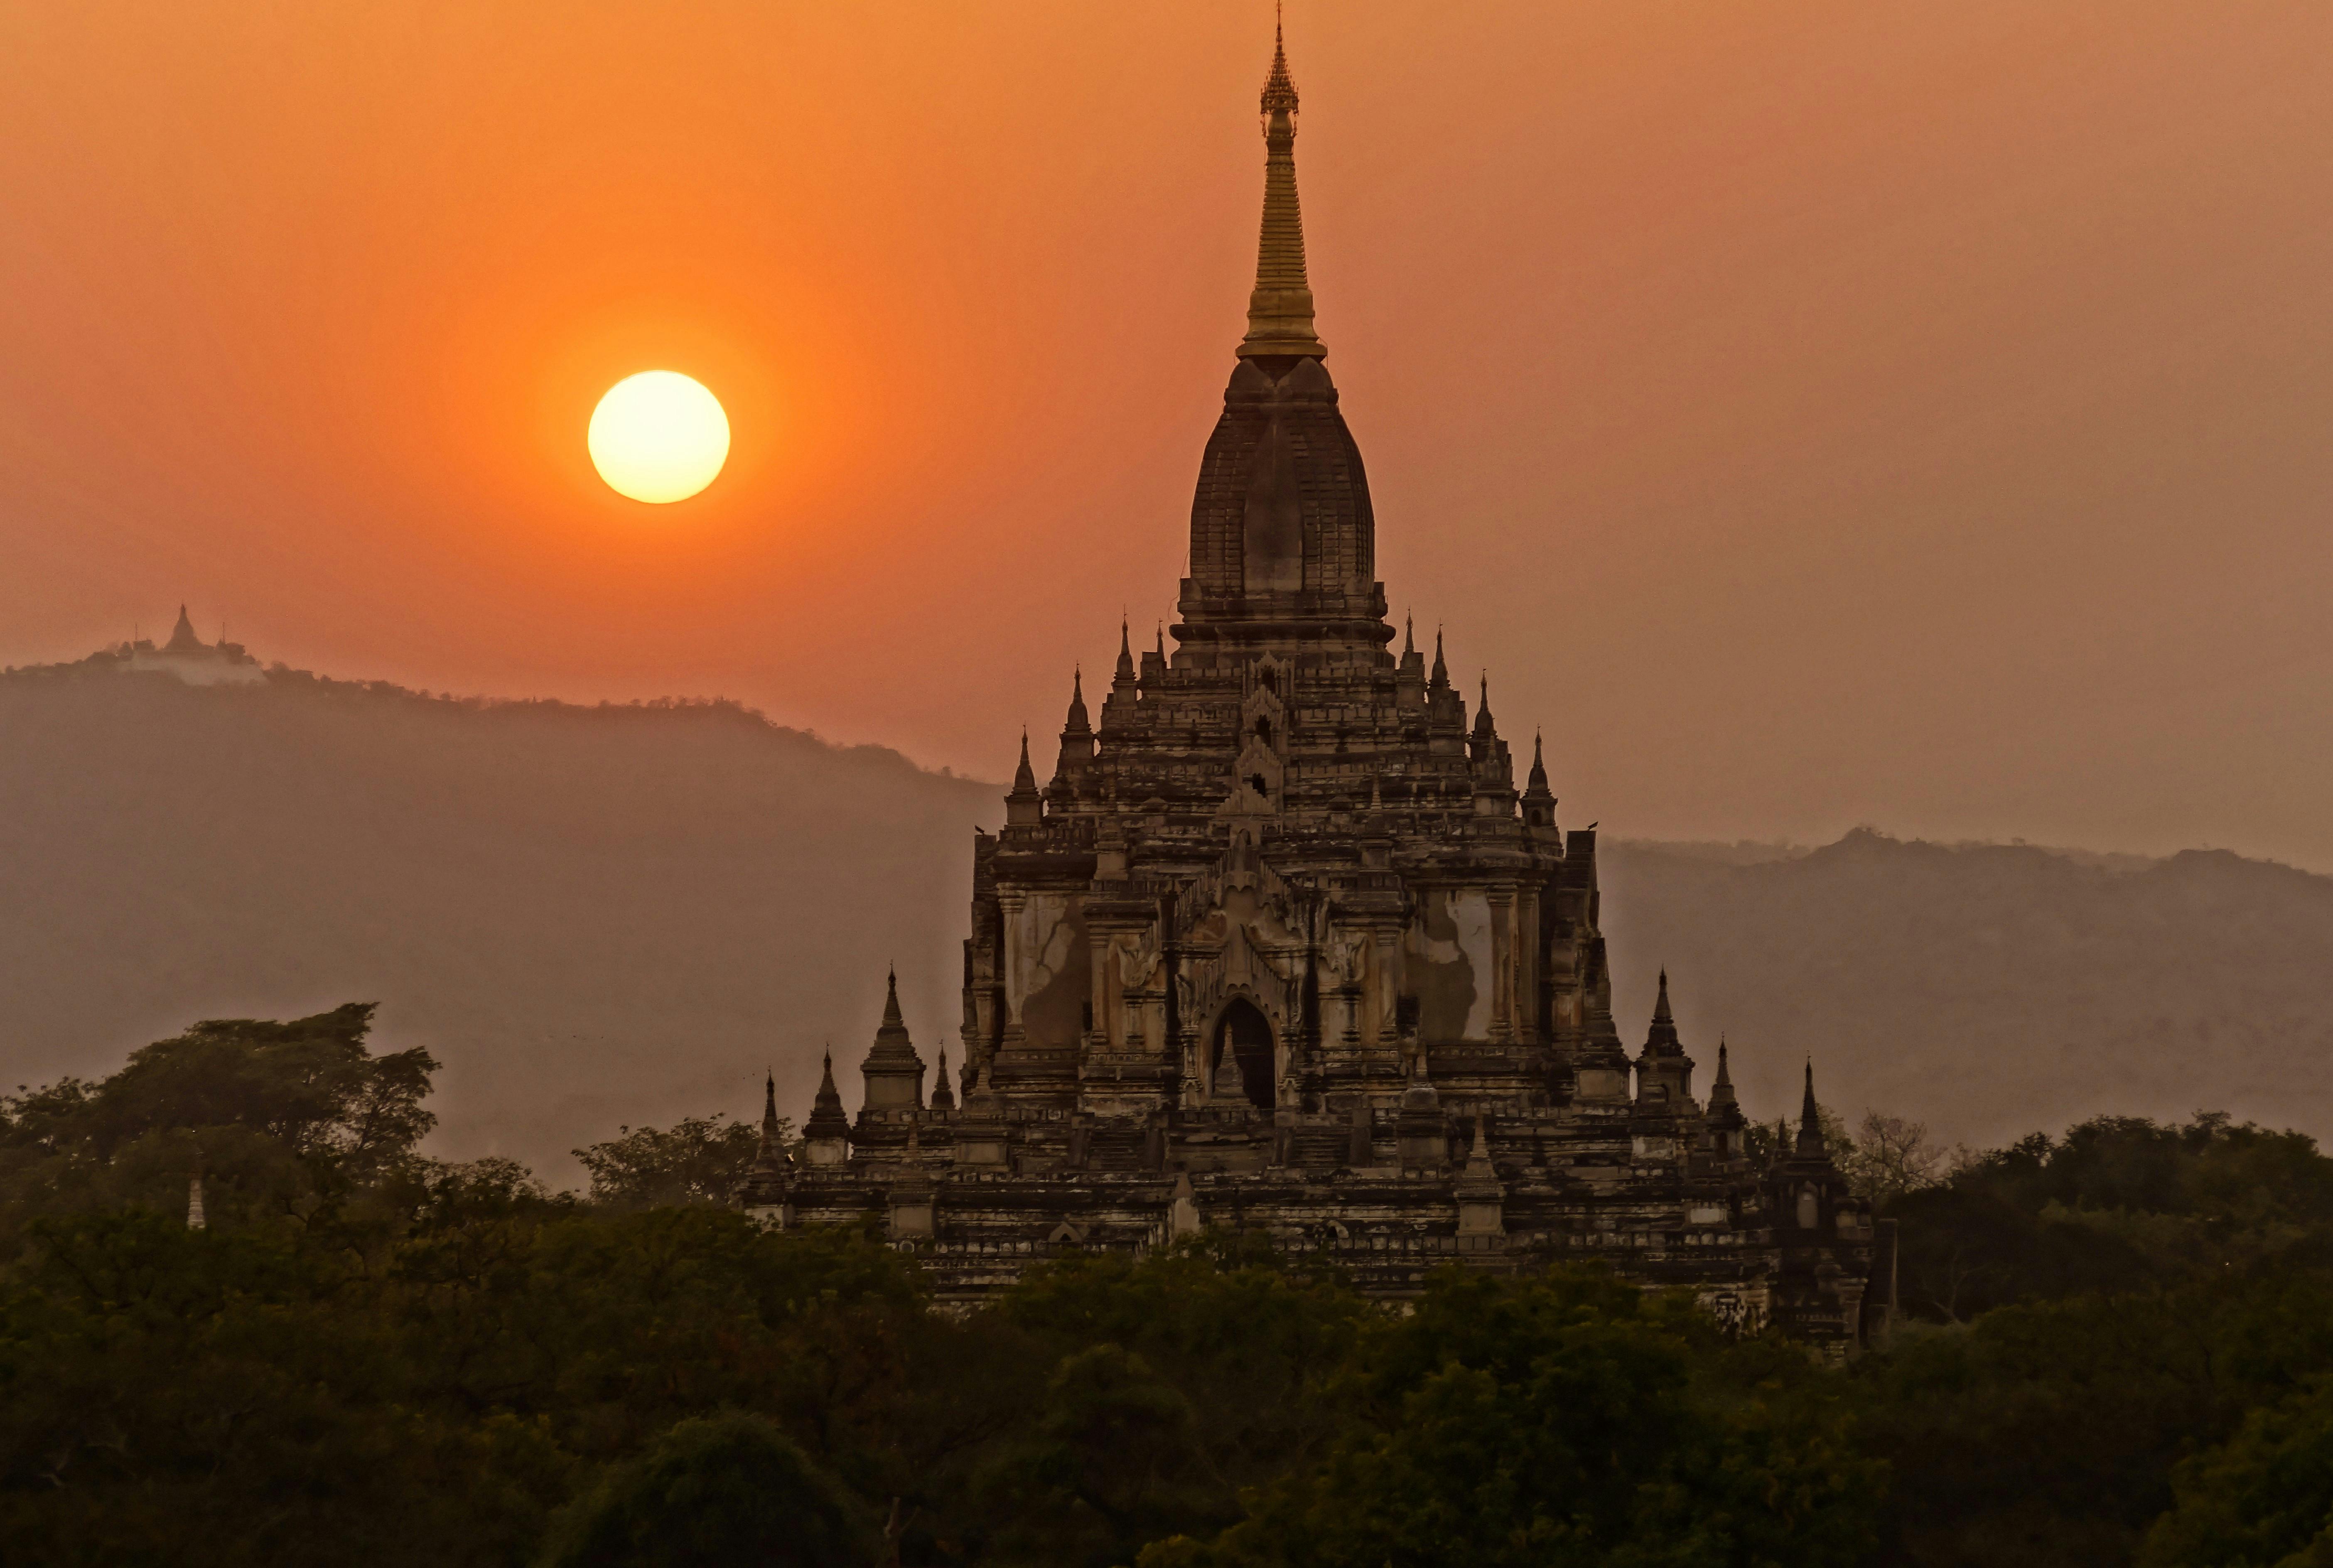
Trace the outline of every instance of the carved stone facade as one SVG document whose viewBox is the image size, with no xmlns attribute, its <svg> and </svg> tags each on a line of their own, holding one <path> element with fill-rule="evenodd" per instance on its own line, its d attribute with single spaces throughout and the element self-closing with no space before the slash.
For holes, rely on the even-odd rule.
<svg viewBox="0 0 2333 1568">
<path fill-rule="evenodd" d="M 1483 689 L 1471 717 L 1435 640 L 1432 661 L 1387 619 L 1366 475 L 1312 325 L 1292 160 L 1296 97 L 1278 51 L 1263 98 L 1268 175 L 1257 285 L 1220 417 L 1202 460 L 1176 624 L 1138 658 L 1125 635 L 1096 725 L 1076 679 L 1050 783 L 1039 788 L 1024 741 L 1002 832 L 975 835 L 971 933 L 965 945 L 960 1096 L 942 1064 L 932 1095 L 892 995 L 851 1124 L 828 1073 L 797 1164 L 771 1144 L 745 1192 L 746 1206 L 789 1226 L 886 1215 L 893 1239 L 920 1254 L 943 1297 L 968 1301 L 1008 1284 L 1030 1261 L 1065 1249 L 1140 1249 L 1211 1224 L 1264 1231 L 1290 1248 L 1328 1252 L 1371 1293 L 1398 1297 L 1449 1260 L 1500 1270 L 1592 1257 L 1645 1282 L 1690 1286 L 1719 1315 L 1839 1343 L 1856 1337 L 1873 1227 L 1826 1155 L 1809 1095 L 1795 1152 L 1754 1168 L 1723 1058 L 1704 1104 L 1669 1012 L 1666 982 L 1645 1047 L 1632 1060 L 1613 1024 L 1592 828 L 1561 830 L 1539 743 L 1522 791 Z"/>
</svg>

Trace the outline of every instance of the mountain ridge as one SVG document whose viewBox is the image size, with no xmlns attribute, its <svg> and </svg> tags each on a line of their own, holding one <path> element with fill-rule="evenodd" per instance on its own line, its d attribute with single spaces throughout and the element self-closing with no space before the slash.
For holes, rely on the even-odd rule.
<svg viewBox="0 0 2333 1568">
<path fill-rule="evenodd" d="M 134 1047 L 205 1017 L 295 1017 L 350 1000 L 379 1000 L 384 1044 L 426 1046 L 442 1058 L 436 1149 L 451 1155 L 506 1152 L 572 1181 L 571 1148 L 629 1126 L 757 1109 L 763 1070 L 777 1075 L 782 1110 L 800 1115 L 830 1041 L 848 1100 L 895 961 L 911 1030 L 926 1062 L 952 1037 L 971 871 L 967 828 L 998 821 L 1003 786 L 923 770 L 888 747 L 837 745 L 722 699 L 597 704 L 446 696 L 272 667 L 264 685 L 197 687 L 83 664 L 0 674 L 0 1040 L 13 1083 L 107 1071 Z M 1770 1117 L 1795 1106 L 1800 1063 L 1811 1055 L 1826 1102 L 1918 1117 L 1948 1139 L 1991 1143 L 2102 1112 L 2175 1117 L 2203 1106 L 2333 1135 L 2333 1095 L 2311 1085 L 2333 1042 L 2322 975 L 2333 973 L 2333 877 L 2212 850 L 2153 858 L 2019 845 L 1937 845 L 1860 828 L 1827 846 L 1671 844 L 1605 837 L 1599 855 L 1621 1033 L 1640 1041 L 1662 965 L 1704 1087 L 1724 1031 L 1747 1109 Z"/>
</svg>

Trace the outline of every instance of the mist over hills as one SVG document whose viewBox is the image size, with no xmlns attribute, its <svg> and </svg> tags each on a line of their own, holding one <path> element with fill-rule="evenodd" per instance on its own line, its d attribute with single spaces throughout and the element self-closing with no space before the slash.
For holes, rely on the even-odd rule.
<svg viewBox="0 0 2333 1568">
<path fill-rule="evenodd" d="M 791 1115 L 806 1111 L 823 1042 L 833 1041 L 847 1103 L 881 1008 L 883 966 L 896 960 L 908 1022 L 926 1059 L 954 1025 L 970 876 L 969 828 L 1001 817 L 1001 787 L 925 771 L 882 747 L 840 748 L 729 703 L 599 706 L 454 699 L 276 669 L 264 686 L 208 687 L 72 668 L 0 677 L 0 1069 L 7 1085 L 111 1070 L 130 1048 L 205 1017 L 292 1017 L 350 1000 L 379 1000 L 382 1045 L 425 1045 L 442 1059 L 435 1150 L 452 1156 L 506 1152 L 568 1181 L 576 1144 L 695 1114 L 754 1114 L 765 1064 Z M 1810 852 L 1603 841 L 1603 904 L 1624 1038 L 1641 1039 L 1659 965 L 1668 965 L 1681 1027 L 1705 1083 L 1723 1029 L 1749 1112 L 1768 1117 L 1795 1106 L 1800 1059 L 1815 1056 L 1824 1099 L 1852 1116 L 1868 1105 L 1924 1119 L 1947 1138 L 1989 1143 L 2104 1111 L 2175 1116 L 2203 1107 L 2332 1133 L 2333 880 L 2223 853 L 2087 857 L 2023 846 L 1935 846 L 1862 831 Z"/>
<path fill-rule="evenodd" d="M 2333 1117 L 2333 879 L 2220 851 L 2188 850 L 2167 858 L 2090 855 L 2019 845 L 1939 846 L 1858 829 L 1828 847 L 1766 857 L 1697 846 L 1620 843 L 1602 850 L 1602 921 L 1614 955 L 1617 1009 L 1625 1039 L 1640 1040 L 1658 964 L 1667 964 L 1680 1026 L 1705 1076 L 1724 1030 L 1746 1109 L 1770 1117 L 1795 1102 L 1800 1062 L 1812 1054 L 1822 1099 L 1851 1115 L 1871 1106 L 1923 1120 L 1947 1137 L 1988 1144 L 2103 1113 L 2179 1118 L 2205 1108 L 2328 1137 Z"/>
<path fill-rule="evenodd" d="M 17 673 L 0 681 L 0 1063 L 7 1085 L 111 1069 L 130 1048 L 204 1017 L 291 1017 L 353 999 L 379 1001 L 379 1042 L 426 1046 L 441 1059 L 435 1149 L 457 1156 L 505 1152 L 569 1179 L 574 1145 L 688 1114 L 757 1115 L 765 1064 L 788 1105 L 807 1108 L 824 1040 L 854 1064 L 880 1017 L 885 964 L 898 961 L 904 1003 L 926 1052 L 956 1013 L 974 823 L 1002 815 L 997 788 L 924 771 L 882 747 L 840 748 L 727 703 L 605 706 L 457 700 L 277 670 L 264 686 L 193 688 L 166 676 Z"/>
</svg>

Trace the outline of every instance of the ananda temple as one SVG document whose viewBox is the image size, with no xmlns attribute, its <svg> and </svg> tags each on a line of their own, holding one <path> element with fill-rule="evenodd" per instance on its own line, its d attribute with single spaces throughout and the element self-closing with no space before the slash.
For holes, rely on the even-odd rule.
<svg viewBox="0 0 2333 1568">
<path fill-rule="evenodd" d="M 1201 455 L 1176 623 L 1138 655 L 1125 639 L 1092 704 L 1076 680 L 1048 779 L 1041 783 L 1024 739 L 1001 832 L 975 834 L 956 1079 L 917 1050 L 892 993 L 849 1116 L 830 1062 L 797 1146 L 779 1143 L 773 1104 L 743 1204 L 780 1226 L 878 1221 L 923 1263 L 942 1301 L 973 1303 L 1039 1259 L 1070 1251 L 1138 1251 L 1214 1227 L 1267 1236 L 1286 1251 L 1327 1257 L 1372 1295 L 1400 1298 L 1449 1263 L 1503 1271 L 1599 1259 L 1638 1282 L 1690 1288 L 1723 1321 L 1847 1346 L 1860 1339 L 1876 1246 L 1872 1219 L 1834 1167 L 1815 1110 L 1811 1065 L 1796 1137 L 1753 1152 L 1721 1046 L 1705 1085 L 1671 1015 L 1666 988 L 1633 1055 L 1612 1017 L 1593 827 L 1563 827 L 1538 741 L 1522 787 L 1483 687 L 1472 711 L 1444 664 L 1389 621 L 1365 468 L 1315 329 L 1294 167 L 1298 96 L 1278 48 L 1262 94 L 1265 186 L 1256 280 L 1218 419 Z"/>
</svg>

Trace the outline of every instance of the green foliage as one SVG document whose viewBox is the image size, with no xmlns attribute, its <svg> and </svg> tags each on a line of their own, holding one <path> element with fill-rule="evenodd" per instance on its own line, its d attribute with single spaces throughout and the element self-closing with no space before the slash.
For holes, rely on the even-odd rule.
<svg viewBox="0 0 2333 1568">
<path fill-rule="evenodd" d="M 820 1468 L 771 1421 L 750 1414 L 725 1412 L 678 1422 L 638 1458 L 619 1466 L 556 1522 L 542 1561 L 546 1568 L 755 1568 L 782 1563 L 790 1568 L 861 1568 L 874 1554 L 862 1508 L 833 1477 Z"/>
<path fill-rule="evenodd" d="M 2146 1568 L 2323 1568 L 2333 1563 L 2333 1379 L 2320 1377 L 2290 1400 L 2251 1410 L 2234 1437 L 2220 1448 L 2184 1462 L 2175 1474 L 2176 1506 L 2155 1523 L 2140 1559 Z"/>
<path fill-rule="evenodd" d="M 1359 1359 L 1367 1413 L 1312 1464 L 1248 1496 L 1250 1516 L 1207 1546 L 1185 1538 L 1146 1551 L 1141 1568 L 1205 1564 L 1254 1568 L 1385 1563 L 1404 1568 L 1445 1564 L 1852 1563 L 1879 1492 L 1878 1469 L 1847 1448 L 1841 1416 L 1765 1384 L 1745 1366 L 1724 1369 L 1730 1353 L 1688 1310 L 1587 1270 L 1508 1281 L 1453 1270 L 1435 1277 L 1414 1314 L 1374 1325 Z"/>
<path fill-rule="evenodd" d="M 352 1004 L 293 1022 L 211 1020 L 134 1052 L 124 1069 L 97 1085 L 73 1080 L 0 1098 L 0 1247 L 34 1214 L 137 1204 L 183 1216 L 192 1175 L 203 1174 L 206 1209 L 227 1221 L 264 1216 L 305 1219 L 363 1184 L 383 1181 L 408 1164 L 436 1118 L 423 1105 L 437 1063 L 419 1048 L 376 1056 L 365 1046 L 373 1004 Z"/>
<path fill-rule="evenodd" d="M 1896 1473 L 1883 1526 L 1890 1561 L 2007 1568 L 2070 1562 L 2128 1563 L 2174 1497 L 2174 1474 L 2304 1379 L 2333 1373 L 2333 1166 L 2306 1140 L 2203 1114 L 2181 1126 L 2101 1117 L 2053 1140 L 2040 1134 L 1973 1160 L 1945 1185 L 1910 1194 L 1893 1206 L 1902 1238 L 1901 1278 L 1906 1307 L 1954 1327 L 1902 1331 L 1888 1353 L 1857 1369 L 1863 1440 Z"/>
<path fill-rule="evenodd" d="M 1145 1543 L 1176 1531 L 1217 1531 L 1239 1519 L 1241 1488 L 1263 1483 L 1320 1450 L 1345 1424 L 1353 1401 L 1345 1373 L 1372 1310 L 1336 1280 L 1280 1267 L 1276 1255 L 1232 1237 L 1202 1238 L 1136 1261 L 1113 1255 L 1066 1259 L 1032 1273 L 995 1314 L 1052 1366 L 1030 1429 L 978 1475 L 979 1496 L 994 1513 L 994 1548 L 1010 1561 L 1107 1565 L 1130 1562 Z"/>
<path fill-rule="evenodd" d="M 716 1116 L 683 1119 L 668 1130 L 621 1127 L 619 1138 L 572 1151 L 590 1174 L 594 1202 L 627 1208 L 725 1203 L 751 1166 L 759 1148 L 759 1129 Z M 789 1123 L 780 1118 L 780 1137 L 789 1139 Z"/>
<path fill-rule="evenodd" d="M 2202 1280 L 2273 1263 L 2312 1267 L 2333 1265 L 2333 1165 L 2304 1134 L 2271 1132 L 2208 1112 L 2184 1124 L 2165 1125 L 2136 1118 L 2105 1117 L 2080 1123 L 2056 1141 L 2040 1133 L 1974 1159 L 1942 1185 L 1907 1193 L 1889 1207 L 1901 1227 L 1900 1289 L 1906 1306 L 1920 1315 L 1954 1322 L 2010 1303 L 2145 1289 L 2159 1282 Z"/>
<path fill-rule="evenodd" d="M 1944 1564 L 2288 1564 L 2317 1561 L 2333 1506 L 2333 1169 L 2307 1140 L 2203 1116 L 2179 1127 L 2104 1120 L 1971 1160 L 1942 1184 L 1920 1175 L 1909 1123 L 1885 1128 L 1907 1292 L 1929 1304 L 1884 1350 L 1842 1369 L 1776 1339 L 1728 1343 L 1685 1302 L 1586 1269 L 1507 1277 L 1453 1268 L 1400 1311 L 1364 1302 L 1333 1270 L 1227 1230 L 1150 1253 L 1058 1258 L 978 1313 L 935 1312 L 913 1260 L 866 1226 L 777 1232 L 712 1201 L 749 1133 L 710 1119 L 599 1145 L 593 1200 L 552 1194 L 512 1161 L 445 1164 L 418 1156 L 428 1058 L 369 1054 L 362 1007 L 285 1024 L 209 1024 L 143 1050 L 114 1078 L 20 1092 L 0 1125 L 0 1534 L 13 1559 L 73 1564 L 865 1562 L 892 1555 L 909 1568 L 1426 1568 L 1429 1565 Z M 211 1228 L 185 1227 L 185 1176 L 199 1158 L 211 1190 Z"/>
</svg>

